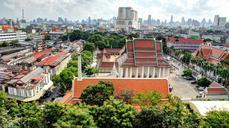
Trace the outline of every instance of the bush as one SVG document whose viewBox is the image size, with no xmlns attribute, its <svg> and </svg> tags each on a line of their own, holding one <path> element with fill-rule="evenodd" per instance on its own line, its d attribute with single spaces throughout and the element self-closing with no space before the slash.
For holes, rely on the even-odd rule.
<svg viewBox="0 0 229 128">
<path fill-rule="evenodd" d="M 197 82 L 198 86 L 203 87 L 207 87 L 212 83 L 205 77 L 198 79 Z"/>
</svg>

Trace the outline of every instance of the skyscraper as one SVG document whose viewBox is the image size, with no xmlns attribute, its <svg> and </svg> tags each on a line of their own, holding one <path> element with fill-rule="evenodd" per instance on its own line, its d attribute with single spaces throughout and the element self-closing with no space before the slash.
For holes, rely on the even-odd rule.
<svg viewBox="0 0 229 128">
<path fill-rule="evenodd" d="M 182 25 L 185 25 L 185 21 L 184 17 L 182 17 L 181 22 Z"/>
<path fill-rule="evenodd" d="M 219 24 L 219 15 L 215 15 L 214 20 L 214 26 L 218 26 Z"/>
<path fill-rule="evenodd" d="M 124 30 L 128 32 L 132 30 L 133 29 L 138 29 L 138 20 L 137 11 L 135 10 L 131 7 L 119 7 L 118 11 L 118 15 L 116 23 L 116 30 Z"/>
<path fill-rule="evenodd" d="M 173 23 L 173 15 L 171 15 L 170 23 Z"/>
<path fill-rule="evenodd" d="M 220 27 L 224 27 L 226 23 L 226 17 L 219 17 L 218 26 Z"/>
<path fill-rule="evenodd" d="M 151 19 L 151 15 L 148 15 L 148 25 L 152 25 Z"/>
</svg>

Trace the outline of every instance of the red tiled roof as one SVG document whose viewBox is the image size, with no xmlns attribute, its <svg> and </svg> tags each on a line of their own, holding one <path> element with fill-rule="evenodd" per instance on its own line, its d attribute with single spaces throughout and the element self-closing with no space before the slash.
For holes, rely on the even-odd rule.
<svg viewBox="0 0 229 128">
<path fill-rule="evenodd" d="M 178 42 L 183 43 L 196 43 L 200 44 L 205 43 L 202 39 L 198 39 L 186 38 L 177 38 L 169 37 L 168 39 L 167 37 L 167 42 L 176 43 Z"/>
<path fill-rule="evenodd" d="M 136 94 L 137 93 L 151 91 L 155 91 L 159 92 L 162 96 L 163 98 L 167 98 L 169 93 L 168 86 L 168 81 L 165 79 L 137 79 L 113 78 L 114 79 L 110 78 L 105 79 L 103 78 L 86 78 L 81 81 L 79 81 L 75 80 L 74 83 L 73 91 L 74 91 L 73 97 L 75 98 L 79 98 L 84 89 L 86 89 L 87 86 L 92 86 L 96 85 L 99 81 L 108 81 L 112 82 L 115 90 L 115 94 L 116 96 L 120 94 L 122 90 L 129 90 Z"/>
<path fill-rule="evenodd" d="M 223 58 L 223 60 L 226 59 L 229 54 L 225 52 L 226 51 L 212 46 L 201 45 L 203 46 L 200 46 L 197 50 L 193 55 L 200 58 L 204 59 L 209 62 L 217 64 L 222 62 L 220 62 Z"/>
<path fill-rule="evenodd" d="M 226 47 L 229 47 L 229 43 L 227 43 L 223 45 Z"/>
<path fill-rule="evenodd" d="M 212 95 L 216 94 L 220 94 L 219 95 L 223 94 L 227 94 L 227 89 L 218 83 L 216 82 L 212 82 L 207 89 L 208 94 L 214 94 Z"/>
<path fill-rule="evenodd" d="M 65 57 L 66 53 L 63 51 L 59 53 L 52 56 L 48 57 L 41 61 L 36 64 L 36 65 L 43 66 L 55 66 L 63 60 L 66 56 Z"/>
<path fill-rule="evenodd" d="M 165 67 L 169 67 L 169 64 L 167 63 L 162 55 L 161 44 L 161 42 L 158 42 L 152 39 L 133 39 L 135 40 L 131 41 L 130 40 L 126 42 L 127 47 L 126 49 L 128 56 L 128 57 L 124 63 L 123 62 L 122 66 L 134 66 L 132 65 L 139 66 L 154 66 Z M 155 46 L 156 44 L 156 48 Z"/>
<path fill-rule="evenodd" d="M 43 79 L 43 76 L 38 76 L 31 79 L 34 80 L 38 81 Z"/>
<path fill-rule="evenodd" d="M 52 51 L 51 47 L 50 49 L 46 49 L 42 51 L 34 53 L 33 56 L 35 59 L 41 58 L 42 57 L 46 55 L 47 54 L 51 53 Z"/>
</svg>

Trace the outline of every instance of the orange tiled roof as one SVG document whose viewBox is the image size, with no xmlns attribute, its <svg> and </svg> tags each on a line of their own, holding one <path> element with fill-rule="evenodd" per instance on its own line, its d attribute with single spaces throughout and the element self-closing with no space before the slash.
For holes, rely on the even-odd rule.
<svg viewBox="0 0 229 128">
<path fill-rule="evenodd" d="M 86 89 L 86 87 L 95 85 L 100 81 L 108 81 L 112 82 L 115 90 L 115 94 L 116 96 L 120 94 L 122 90 L 129 90 L 136 94 L 137 93 L 151 91 L 158 91 L 162 96 L 164 98 L 168 97 L 169 91 L 168 83 L 167 79 L 135 79 L 117 78 L 106 78 L 108 79 L 100 78 L 86 78 L 81 81 L 77 81 L 77 80 L 74 81 L 73 94 L 73 98 L 79 98 L 84 89 Z"/>
</svg>

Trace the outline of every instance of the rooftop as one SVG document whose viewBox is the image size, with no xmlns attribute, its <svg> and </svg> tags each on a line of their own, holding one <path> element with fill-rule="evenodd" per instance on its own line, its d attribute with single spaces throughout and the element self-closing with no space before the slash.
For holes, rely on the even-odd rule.
<svg viewBox="0 0 229 128">
<path fill-rule="evenodd" d="M 116 96 L 120 95 L 122 91 L 126 90 L 133 91 L 134 94 L 142 92 L 152 91 L 156 91 L 160 93 L 161 94 L 163 98 L 167 98 L 169 93 L 168 86 L 168 80 L 166 79 L 148 79 L 144 78 L 140 79 L 122 78 L 85 78 L 81 81 L 74 80 L 73 95 L 74 98 L 79 98 L 84 89 L 85 89 L 89 86 L 93 86 L 100 82 L 101 81 L 108 81 L 112 82 L 115 90 L 115 94 Z"/>
<path fill-rule="evenodd" d="M 178 43 L 176 42 L 183 43 L 196 43 L 200 44 L 205 43 L 202 39 L 198 39 L 186 38 L 178 38 L 170 37 L 166 39 L 168 41 L 166 42 Z"/>
</svg>

